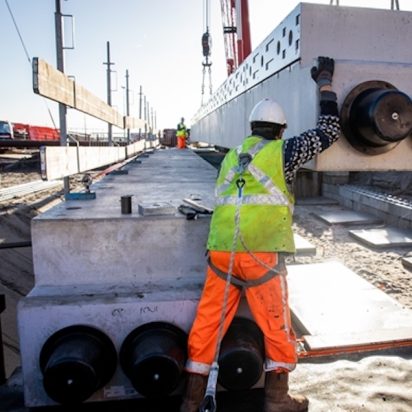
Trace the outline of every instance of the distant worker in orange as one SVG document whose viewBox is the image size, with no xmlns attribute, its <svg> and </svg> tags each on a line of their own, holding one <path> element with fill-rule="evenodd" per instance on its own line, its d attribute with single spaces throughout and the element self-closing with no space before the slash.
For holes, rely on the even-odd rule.
<svg viewBox="0 0 412 412">
<path fill-rule="evenodd" d="M 182 116 L 181 121 L 177 126 L 177 130 L 176 134 L 177 138 L 177 146 L 179 149 L 183 149 L 186 148 L 187 133 L 187 129 L 185 123 L 184 124 L 184 119 Z"/>
<path fill-rule="evenodd" d="M 291 188 L 297 170 L 308 161 L 332 145 L 340 135 L 337 98 L 331 87 L 335 60 L 320 56 L 316 65 L 310 73 L 320 90 L 320 114 L 316 128 L 305 132 L 298 136 L 283 140 L 282 135 L 287 125 L 286 118 L 281 106 L 273 100 L 265 99 L 256 104 L 249 117 L 252 133 L 242 144 L 227 153 L 222 163 L 216 185 L 216 203 L 211 221 L 208 241 L 209 259 L 206 280 L 188 342 L 188 360 L 186 366 L 188 377 L 186 391 L 180 412 L 197 412 L 203 399 L 211 366 L 216 363 L 217 359 L 220 326 L 223 318 L 223 334 L 227 331 L 237 310 L 242 293 L 244 293 L 255 321 L 264 335 L 265 357 L 265 412 L 285 411 L 294 412 L 307 411 L 309 400 L 303 396 L 289 394 L 288 374 L 295 369 L 297 361 L 296 340 L 292 326 L 288 302 L 287 271 L 284 262 L 285 255 L 295 253 L 292 223 L 294 198 Z"/>
</svg>

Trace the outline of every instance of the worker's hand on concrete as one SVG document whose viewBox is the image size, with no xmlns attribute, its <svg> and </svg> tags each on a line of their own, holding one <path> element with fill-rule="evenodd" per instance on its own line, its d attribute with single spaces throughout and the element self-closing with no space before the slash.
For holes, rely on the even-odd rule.
<svg viewBox="0 0 412 412">
<path fill-rule="evenodd" d="M 332 79 L 334 71 L 334 61 L 332 58 L 324 57 L 318 57 L 318 65 L 311 68 L 311 75 L 313 79 L 317 84 L 320 88 L 326 86 L 330 86 L 332 82 Z"/>
</svg>

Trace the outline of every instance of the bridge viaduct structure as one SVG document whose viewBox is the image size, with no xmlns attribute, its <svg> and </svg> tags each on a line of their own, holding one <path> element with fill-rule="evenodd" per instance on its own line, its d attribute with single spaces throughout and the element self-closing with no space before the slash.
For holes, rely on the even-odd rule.
<svg viewBox="0 0 412 412">
<path fill-rule="evenodd" d="M 412 149 L 412 109 L 410 97 L 412 93 L 412 50 L 407 42 L 412 33 L 412 13 L 408 12 L 300 3 L 265 39 L 218 89 L 209 101 L 196 113 L 191 131 L 192 139 L 227 148 L 237 146 L 250 132 L 248 118 L 252 108 L 261 99 L 269 97 L 279 102 L 285 110 L 288 123 L 285 138 L 295 136 L 308 129 L 315 127 L 319 111 L 317 88 L 310 75 L 310 70 L 318 56 L 327 56 L 335 58 L 336 64 L 333 86 L 337 93 L 343 128 L 343 137 L 329 150 L 307 165 L 309 169 L 320 171 L 365 171 L 410 170 Z"/>
<path fill-rule="evenodd" d="M 141 156 L 125 164 L 123 169 L 90 186 L 96 196 L 90 200 L 69 199 L 32 220 L 32 237 L 35 286 L 18 304 L 18 325 L 26 406 L 30 407 L 175 395 L 181 393 L 183 387 L 186 338 L 194 317 L 204 278 L 204 258 L 210 215 L 199 213 L 191 220 L 181 213 L 181 205 L 200 205 L 195 212 L 212 211 L 216 170 L 189 150 L 149 150 L 137 146 L 132 149 Z M 248 133 L 247 116 L 255 103 L 265 97 L 273 97 L 283 105 L 288 117 L 288 138 L 315 126 L 318 113 L 316 87 L 310 76 L 310 69 L 319 54 L 334 57 L 337 63 L 334 83 L 342 113 L 344 134 L 338 143 L 307 167 L 317 171 L 378 170 L 411 170 L 412 139 L 411 135 L 412 51 L 407 42 L 412 36 L 412 13 L 301 4 L 279 25 L 197 113 L 191 138 L 225 148 L 237 146 Z M 397 345 L 410 350 L 412 346 L 411 311 L 345 268 L 324 263 L 315 265 L 293 265 L 290 270 L 291 306 L 301 337 L 299 354 L 301 358 L 390 349 Z M 247 338 L 253 351 L 243 351 L 242 342 L 223 342 L 219 388 L 229 390 L 262 385 L 264 375 L 259 333 L 246 305 L 242 301 L 234 327 L 243 332 L 241 341 Z M 51 161 L 45 154 L 46 171 L 54 178 L 61 178 L 92 166 L 62 167 L 54 160 L 68 149 L 63 146 Z M 326 281 L 334 294 L 311 295 L 313 300 L 306 300 L 309 285 L 323 285 Z M 79 151 L 70 162 L 79 165 L 88 154 Z M 327 317 L 319 302 L 330 304 Z M 347 295 L 351 297 L 351 306 L 347 308 Z M 64 99 L 53 94 L 49 98 Z"/>
</svg>

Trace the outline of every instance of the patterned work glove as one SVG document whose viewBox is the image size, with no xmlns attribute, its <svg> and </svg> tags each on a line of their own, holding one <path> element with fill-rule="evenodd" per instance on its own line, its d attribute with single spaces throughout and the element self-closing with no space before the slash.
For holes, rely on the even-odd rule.
<svg viewBox="0 0 412 412">
<path fill-rule="evenodd" d="M 334 71 L 334 61 L 332 58 L 324 57 L 318 57 L 318 67 L 314 66 L 311 70 L 311 76 L 317 84 L 319 88 L 326 85 L 331 85 Z"/>
</svg>

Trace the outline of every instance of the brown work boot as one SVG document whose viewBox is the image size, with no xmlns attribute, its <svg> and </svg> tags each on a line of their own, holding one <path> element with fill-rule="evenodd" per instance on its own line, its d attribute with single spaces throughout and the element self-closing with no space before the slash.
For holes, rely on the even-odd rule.
<svg viewBox="0 0 412 412">
<path fill-rule="evenodd" d="M 204 396 L 207 384 L 208 377 L 202 375 L 190 373 L 189 372 L 186 384 L 186 388 L 182 404 L 180 408 L 180 412 L 198 412 L 199 408 Z"/>
<path fill-rule="evenodd" d="M 264 412 L 304 412 L 308 411 L 308 406 L 309 402 L 307 398 L 301 395 L 290 395 L 288 392 L 289 388 L 288 381 L 289 376 L 288 373 L 277 373 L 272 371 L 266 373 L 265 380 L 265 391 Z"/>
</svg>

